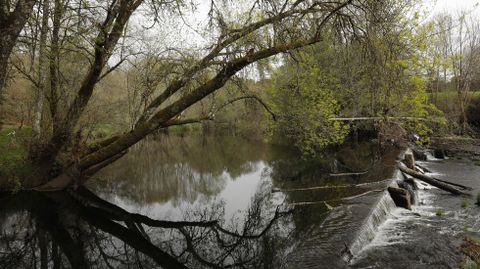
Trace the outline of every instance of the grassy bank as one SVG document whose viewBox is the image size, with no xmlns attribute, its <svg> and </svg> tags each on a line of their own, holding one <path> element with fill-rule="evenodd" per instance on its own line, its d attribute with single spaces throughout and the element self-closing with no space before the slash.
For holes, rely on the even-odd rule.
<svg viewBox="0 0 480 269">
<path fill-rule="evenodd" d="M 30 133 L 30 129 L 26 128 L 23 128 L 19 130 L 15 128 L 6 128 L 0 130 L 0 188 L 11 188 L 15 189 L 20 187 L 20 179 L 27 176 L 31 173 L 31 169 L 26 160 L 27 153 L 26 140 Z"/>
</svg>

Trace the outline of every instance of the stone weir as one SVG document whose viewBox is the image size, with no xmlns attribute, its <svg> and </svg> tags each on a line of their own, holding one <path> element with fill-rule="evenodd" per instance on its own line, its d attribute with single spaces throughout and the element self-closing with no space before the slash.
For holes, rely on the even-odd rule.
<svg viewBox="0 0 480 269">
<path fill-rule="evenodd" d="M 342 199 L 341 202 L 332 206 L 327 203 L 328 211 L 320 223 L 312 222 L 295 235 L 295 240 L 286 256 L 286 262 L 282 268 L 288 269 L 292 268 L 326 268 L 330 269 L 339 268 L 350 268 L 350 261 L 375 237 L 380 225 L 388 219 L 396 205 L 388 189 L 398 187 L 398 183 L 403 182 L 404 176 L 396 167 L 397 158 L 375 168 L 373 172 L 382 170 L 376 182 L 371 177 L 369 182 L 357 184 L 353 188 L 362 188 L 362 193 Z M 299 219 L 310 214 L 316 215 L 313 211 L 322 209 L 311 204 L 297 204 L 296 209 L 301 206 Z M 399 155 L 403 160 L 404 153 Z"/>
</svg>

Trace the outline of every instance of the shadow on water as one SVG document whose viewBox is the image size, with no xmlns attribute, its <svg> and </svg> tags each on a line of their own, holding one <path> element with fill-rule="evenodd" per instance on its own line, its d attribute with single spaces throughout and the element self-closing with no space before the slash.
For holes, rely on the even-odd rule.
<svg viewBox="0 0 480 269">
<path fill-rule="evenodd" d="M 292 148 L 269 145 L 236 137 L 191 135 L 183 137 L 163 135 L 151 138 L 137 145 L 124 157 L 104 170 L 85 188 L 75 191 L 48 194 L 26 193 L 2 197 L 0 202 L 0 268 L 182 268 L 186 265 L 190 268 L 280 268 L 292 254 L 297 246 L 305 242 L 335 248 L 338 254 L 341 250 L 338 245 L 328 243 L 334 235 L 343 233 L 351 214 L 346 211 L 331 209 L 354 203 L 368 213 L 369 201 L 348 199 L 375 189 L 375 182 L 388 179 L 393 172 L 398 149 L 379 150 L 375 143 L 346 144 L 314 159 L 306 160 Z"/>
</svg>

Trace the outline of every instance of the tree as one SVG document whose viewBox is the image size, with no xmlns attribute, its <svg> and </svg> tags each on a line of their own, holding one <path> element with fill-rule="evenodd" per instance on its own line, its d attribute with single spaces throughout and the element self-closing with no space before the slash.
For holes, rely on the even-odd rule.
<svg viewBox="0 0 480 269">
<path fill-rule="evenodd" d="M 2 0 L 0 3 L 0 33 L 2 33 L 0 36 L 0 98 L 3 93 L 8 77 L 8 64 L 9 58 L 20 34 L 20 33 L 29 17 L 32 12 L 34 6 L 37 1 L 35 0 L 19 0 L 15 1 L 7 0 Z"/>
<path fill-rule="evenodd" d="M 91 14 L 92 25 L 81 27 L 69 37 L 92 38 L 92 42 L 78 42 L 71 45 L 82 46 L 81 51 L 86 53 L 89 65 L 79 71 L 85 74 L 78 86 L 65 92 L 70 96 L 63 102 L 65 109 L 61 109 L 55 97 L 57 93 L 60 55 L 59 49 L 72 49 L 72 47 L 58 47 L 58 38 L 55 34 L 55 23 L 61 1 L 56 1 L 53 14 L 54 28 L 52 32 L 50 55 L 50 93 L 47 97 L 49 108 L 45 110 L 50 121 L 46 134 L 50 134 L 45 143 L 32 158 L 41 176 L 41 183 L 49 182 L 37 189 L 60 189 L 72 185 L 77 178 L 87 178 L 103 167 L 123 156 L 127 149 L 149 134 L 158 129 L 201 121 L 205 117 L 193 118 L 182 118 L 182 113 L 196 103 L 224 86 L 227 81 L 241 70 L 253 63 L 281 53 L 287 52 L 317 43 L 323 38 L 323 31 L 326 26 L 346 29 L 354 27 L 352 17 L 362 11 L 353 0 L 343 1 L 299 1 L 280 4 L 275 1 L 268 1 L 255 17 L 257 21 L 249 22 L 253 17 L 249 15 L 243 23 L 225 21 L 225 17 L 216 6 L 212 4 L 210 31 L 219 32 L 214 43 L 207 46 L 209 50 L 201 57 L 194 57 L 188 66 L 184 66 L 164 80 L 164 90 L 153 97 L 132 129 L 120 135 L 113 137 L 82 150 L 77 149 L 81 134 L 78 129 L 78 124 L 90 101 L 98 82 L 111 70 L 105 67 L 125 33 L 128 20 L 143 2 L 139 0 L 135 1 L 118 0 L 105 4 L 94 13 L 96 6 L 82 7 L 80 1 L 79 6 L 85 13 L 80 12 L 80 16 Z M 171 10 L 176 13 L 177 4 L 169 1 L 155 1 L 153 6 L 143 6 L 153 8 L 155 16 L 159 16 L 159 10 Z M 63 168 L 61 173 L 51 181 L 50 175 L 53 167 L 58 160 L 62 161 Z M 260 37 L 254 42 L 249 39 L 254 32 Z M 36 185 L 40 182 L 29 182 L 29 185 Z M 64 27 L 71 31 L 71 24 Z M 76 9 L 68 8 L 69 12 Z M 63 20 L 69 23 L 73 20 Z M 78 14 L 76 20 L 80 21 Z"/>
<path fill-rule="evenodd" d="M 341 91 L 337 73 L 335 57 L 336 53 L 329 38 L 325 38 L 325 40 L 309 48 L 293 54 L 293 59 L 287 61 L 285 65 L 278 69 L 271 84 L 270 94 L 275 113 L 279 115 L 278 121 L 274 123 L 274 134 L 281 139 L 289 139 L 307 155 L 314 155 L 320 149 L 328 145 L 342 143 L 348 133 L 349 125 L 341 122 L 330 121 L 330 118 L 338 117 L 341 109 Z"/>
<path fill-rule="evenodd" d="M 342 118 L 369 118 L 376 123 L 368 126 L 371 130 L 376 126 L 380 137 L 393 135 L 396 137 L 382 137 L 403 140 L 408 132 L 419 134 L 424 138 L 428 135 L 430 125 L 422 121 L 408 120 L 396 120 L 395 117 L 421 118 L 425 119 L 438 115 L 438 110 L 428 102 L 425 85 L 426 55 L 426 46 L 431 29 L 419 24 L 420 15 L 413 13 L 413 18 L 405 16 L 416 4 L 411 1 L 372 2 L 367 6 L 370 12 L 357 19 L 356 25 L 362 25 L 350 35 L 339 34 L 332 30 L 322 42 L 296 53 L 278 70 L 274 77 L 272 86 L 273 104 L 280 119 L 273 125 L 275 133 L 288 138 L 305 153 L 313 154 L 326 145 L 342 143 L 351 129 L 359 127 L 357 123 L 348 124 Z"/>
</svg>

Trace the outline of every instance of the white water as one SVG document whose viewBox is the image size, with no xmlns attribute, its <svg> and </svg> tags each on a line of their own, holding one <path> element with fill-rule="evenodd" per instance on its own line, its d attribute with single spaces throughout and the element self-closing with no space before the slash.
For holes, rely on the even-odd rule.
<svg viewBox="0 0 480 269">
<path fill-rule="evenodd" d="M 350 247 L 350 252 L 355 256 L 368 244 L 372 241 L 379 230 L 381 225 L 388 219 L 391 213 L 396 207 L 394 202 L 386 190 L 378 202 L 376 207 L 374 207 L 369 215 L 362 225 L 357 233 L 356 238 L 353 242 Z"/>
</svg>

